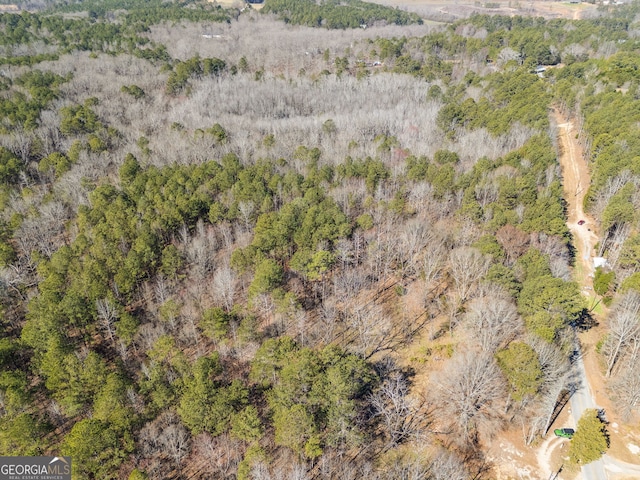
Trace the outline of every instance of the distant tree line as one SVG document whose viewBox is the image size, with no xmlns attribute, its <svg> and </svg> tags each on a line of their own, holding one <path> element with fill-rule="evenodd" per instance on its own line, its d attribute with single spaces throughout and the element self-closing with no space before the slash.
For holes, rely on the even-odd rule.
<svg viewBox="0 0 640 480">
<path fill-rule="evenodd" d="M 333 29 L 358 28 L 380 22 L 392 23 L 398 25 L 421 24 L 422 20 L 417 14 L 405 12 L 397 9 L 359 0 L 349 0 L 343 1 L 333 0 L 318 2 L 314 0 L 266 0 L 262 12 L 267 13 L 274 13 L 286 23 Z"/>
</svg>

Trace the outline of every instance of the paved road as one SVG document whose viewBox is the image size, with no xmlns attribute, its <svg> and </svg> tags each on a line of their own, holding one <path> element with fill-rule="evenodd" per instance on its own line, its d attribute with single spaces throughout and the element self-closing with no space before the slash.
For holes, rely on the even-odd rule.
<svg viewBox="0 0 640 480">
<path fill-rule="evenodd" d="M 629 479 L 633 478 L 640 479 L 640 465 L 623 462 L 605 454 L 600 460 L 591 463 L 582 467 L 581 472 L 582 480 L 612 480 L 620 478 Z M 591 391 L 589 385 L 584 364 L 581 353 L 579 342 L 576 337 L 574 349 L 576 353 L 573 364 L 575 388 L 570 400 L 572 418 L 574 422 L 574 428 L 585 409 L 598 408 L 595 402 Z"/>
<path fill-rule="evenodd" d="M 590 389 L 582 357 L 578 340 L 576 338 L 574 350 L 579 353 L 574 356 L 574 361 L 573 365 L 575 377 L 575 389 L 570 399 L 571 411 L 574 426 L 577 426 L 578 421 L 586 409 L 597 408 Z M 582 467 L 582 480 L 607 480 L 603 459 L 591 463 Z"/>
<path fill-rule="evenodd" d="M 626 479 L 635 478 L 640 478 L 640 465 L 623 462 L 607 455 L 603 457 L 604 468 L 608 473 L 608 475 L 613 475 L 613 478 L 618 478 L 621 476 Z"/>
</svg>

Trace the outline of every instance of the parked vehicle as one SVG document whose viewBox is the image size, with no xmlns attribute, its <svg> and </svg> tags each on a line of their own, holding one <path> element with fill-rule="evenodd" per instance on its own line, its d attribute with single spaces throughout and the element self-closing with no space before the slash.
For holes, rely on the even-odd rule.
<svg viewBox="0 0 640 480">
<path fill-rule="evenodd" d="M 570 428 L 563 428 L 559 429 L 554 429 L 554 434 L 559 437 L 568 438 L 572 438 L 575 432 L 575 430 Z"/>
</svg>

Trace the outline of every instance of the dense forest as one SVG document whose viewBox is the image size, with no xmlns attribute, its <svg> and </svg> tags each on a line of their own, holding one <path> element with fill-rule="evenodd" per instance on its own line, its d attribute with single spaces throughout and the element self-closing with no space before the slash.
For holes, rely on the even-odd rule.
<svg viewBox="0 0 640 480">
<path fill-rule="evenodd" d="M 438 479 L 495 478 L 496 463 L 487 452 L 492 439 L 510 432 L 528 447 L 548 435 L 571 390 L 575 332 L 597 327 L 597 356 L 615 418 L 631 428 L 638 415 L 640 314 L 640 3 L 600 8 L 591 18 L 574 20 L 474 15 L 450 24 L 425 22 L 416 14 L 359 1 L 266 0 L 261 11 L 196 1 L 89 0 L 49 2 L 39 10 L 0 13 L 0 452 L 5 455 L 70 455 L 75 478 Z M 597 221 L 598 253 L 609 262 L 596 270 L 589 299 L 575 280 L 576 256 L 563 193 L 554 110 L 573 120 L 592 173 L 584 207 Z M 578 434 L 569 456 L 575 466 L 592 459 L 579 448 Z M 600 418 L 584 418 L 584 431 L 605 432 Z"/>
</svg>

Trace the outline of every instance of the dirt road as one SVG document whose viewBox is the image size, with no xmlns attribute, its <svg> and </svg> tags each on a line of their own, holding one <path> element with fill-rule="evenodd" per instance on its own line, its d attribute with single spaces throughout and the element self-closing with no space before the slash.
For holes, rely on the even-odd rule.
<svg viewBox="0 0 640 480">
<path fill-rule="evenodd" d="M 598 240 L 597 236 L 594 232 L 595 223 L 592 218 L 585 214 L 583 207 L 585 195 L 590 183 L 588 168 L 570 121 L 566 119 L 556 110 L 554 116 L 558 126 L 560 155 L 560 163 L 562 171 L 564 195 L 567 203 L 568 213 L 567 225 L 573 236 L 576 250 L 576 267 L 574 271 L 574 279 L 579 283 L 585 294 L 589 295 L 593 285 L 592 281 L 594 248 Z M 577 384 L 571 396 L 571 412 L 575 427 L 585 409 L 596 408 L 596 403 L 592 394 L 582 355 L 577 354 L 573 366 L 576 374 Z M 606 479 L 603 461 L 600 460 L 582 467 L 582 480 L 597 480 Z M 576 353 L 580 352 L 580 345 L 577 339 L 575 347 Z"/>
<path fill-rule="evenodd" d="M 560 162 L 562 170 L 564 194 L 568 210 L 568 218 L 567 225 L 573 236 L 576 250 L 576 267 L 574 271 L 574 278 L 580 285 L 586 295 L 592 296 L 594 248 L 598 240 L 593 219 L 583 211 L 584 198 L 590 182 L 588 167 L 583 155 L 571 122 L 562 116 L 558 111 L 554 111 L 554 117 L 557 123 L 560 146 Z M 602 459 L 582 467 L 582 480 L 595 480 L 619 478 L 640 478 L 640 466 L 619 461 L 608 455 L 604 455 Z M 582 356 L 578 354 L 573 366 L 579 382 L 571 398 L 572 418 L 576 424 L 585 409 L 597 407 L 588 378 L 598 373 L 587 371 Z M 581 348 L 577 339 L 575 349 L 579 352 Z M 545 442 L 548 450 L 553 444 Z M 539 455 L 539 463 L 546 455 Z M 592 361 L 589 365 L 595 365 Z"/>
<path fill-rule="evenodd" d="M 590 178 L 586 161 L 583 157 L 581 147 L 577 141 L 575 132 L 572 123 L 563 117 L 558 111 L 554 111 L 554 116 L 558 126 L 559 139 L 561 153 L 560 158 L 563 180 L 563 185 L 568 212 L 567 225 L 574 238 L 574 245 L 577 257 L 575 279 L 582 287 L 590 290 L 592 286 L 594 248 L 599 238 L 595 232 L 596 225 L 592 217 L 585 213 L 583 208 L 584 198 L 590 183 Z"/>
</svg>

